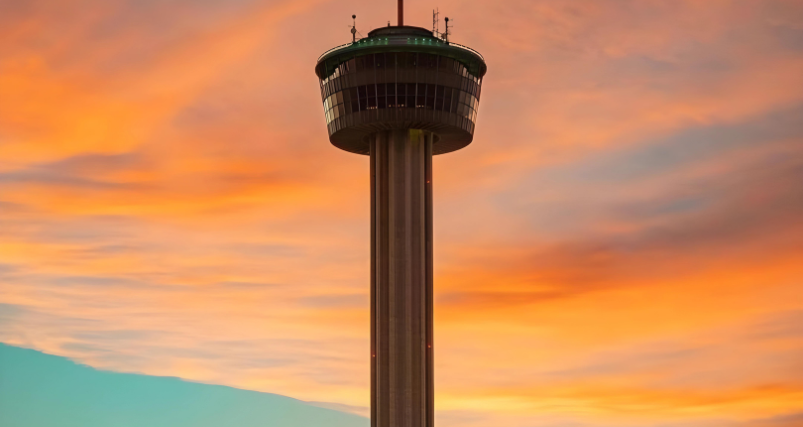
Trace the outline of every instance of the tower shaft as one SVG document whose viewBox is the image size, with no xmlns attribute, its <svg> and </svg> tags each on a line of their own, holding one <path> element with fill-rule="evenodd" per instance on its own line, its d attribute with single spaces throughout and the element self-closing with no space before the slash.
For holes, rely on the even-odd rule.
<svg viewBox="0 0 803 427">
<path fill-rule="evenodd" d="M 371 369 L 371 427 L 433 427 L 433 294 L 432 217 L 432 152 L 434 135 L 428 131 L 410 129 L 380 131 L 369 136 L 371 172 Z"/>
</svg>

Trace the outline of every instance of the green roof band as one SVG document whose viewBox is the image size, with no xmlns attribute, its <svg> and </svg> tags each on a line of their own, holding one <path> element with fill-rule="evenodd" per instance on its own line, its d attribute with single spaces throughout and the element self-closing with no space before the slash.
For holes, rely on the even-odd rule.
<svg viewBox="0 0 803 427">
<path fill-rule="evenodd" d="M 482 55 L 470 48 L 450 42 L 448 43 L 434 37 L 430 31 L 416 27 L 384 27 L 370 32 L 368 37 L 355 42 L 336 47 L 324 53 L 319 59 L 315 70 L 320 79 L 324 79 L 332 74 L 338 66 L 353 58 L 375 53 L 427 53 L 450 58 L 463 64 L 472 75 L 481 78 L 488 69 Z M 386 34 L 390 37 L 377 37 Z"/>
</svg>

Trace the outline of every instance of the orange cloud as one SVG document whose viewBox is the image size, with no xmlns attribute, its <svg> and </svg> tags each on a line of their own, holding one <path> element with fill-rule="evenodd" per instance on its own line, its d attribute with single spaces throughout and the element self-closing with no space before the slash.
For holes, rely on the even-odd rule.
<svg viewBox="0 0 803 427">
<path fill-rule="evenodd" d="M 437 405 L 439 425 L 508 426 L 793 426 L 803 408 L 800 266 L 803 206 L 800 195 L 803 87 L 803 12 L 797 2 L 590 1 L 439 4 L 455 22 L 455 40 L 479 49 L 489 61 L 476 140 L 465 150 L 435 159 Z M 0 15 L 0 307 L 0 341 L 70 357 L 98 368 L 174 376 L 365 408 L 368 401 L 368 159 L 339 151 L 328 145 L 312 63 L 322 51 L 349 39 L 350 13 L 334 2 L 168 2 L 20 2 Z M 358 29 L 384 24 L 392 8 L 376 2 L 358 6 Z M 412 1 L 408 20 L 427 26 L 429 5 Z"/>
</svg>

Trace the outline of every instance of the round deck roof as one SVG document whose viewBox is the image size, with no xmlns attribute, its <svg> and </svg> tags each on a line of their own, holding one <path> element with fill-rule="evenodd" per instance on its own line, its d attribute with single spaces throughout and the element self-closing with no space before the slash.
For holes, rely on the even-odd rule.
<svg viewBox="0 0 803 427">
<path fill-rule="evenodd" d="M 435 37 L 431 31 L 420 27 L 406 26 L 391 26 L 373 29 L 366 38 L 331 49 L 320 56 L 314 70 L 321 80 L 330 75 L 339 65 L 353 57 L 382 52 L 406 52 L 429 53 L 452 58 L 464 64 L 473 75 L 481 78 L 486 73 L 487 69 L 484 59 L 479 53 L 470 48 Z"/>
</svg>

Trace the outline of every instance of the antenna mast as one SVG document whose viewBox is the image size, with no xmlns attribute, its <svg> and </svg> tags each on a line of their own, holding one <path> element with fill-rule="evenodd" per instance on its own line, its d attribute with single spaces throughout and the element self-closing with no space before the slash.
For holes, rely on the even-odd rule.
<svg viewBox="0 0 803 427">
<path fill-rule="evenodd" d="M 439 12 L 438 8 L 437 8 L 433 10 L 433 33 L 435 37 L 439 37 Z"/>
<path fill-rule="evenodd" d="M 448 36 L 450 35 L 449 26 L 449 18 L 447 17 L 445 17 L 445 27 L 446 25 L 445 31 L 442 35 L 445 42 L 448 44 Z"/>
<path fill-rule="evenodd" d="M 398 0 L 398 26 L 402 26 L 404 25 L 403 20 L 403 0 Z"/>
</svg>

